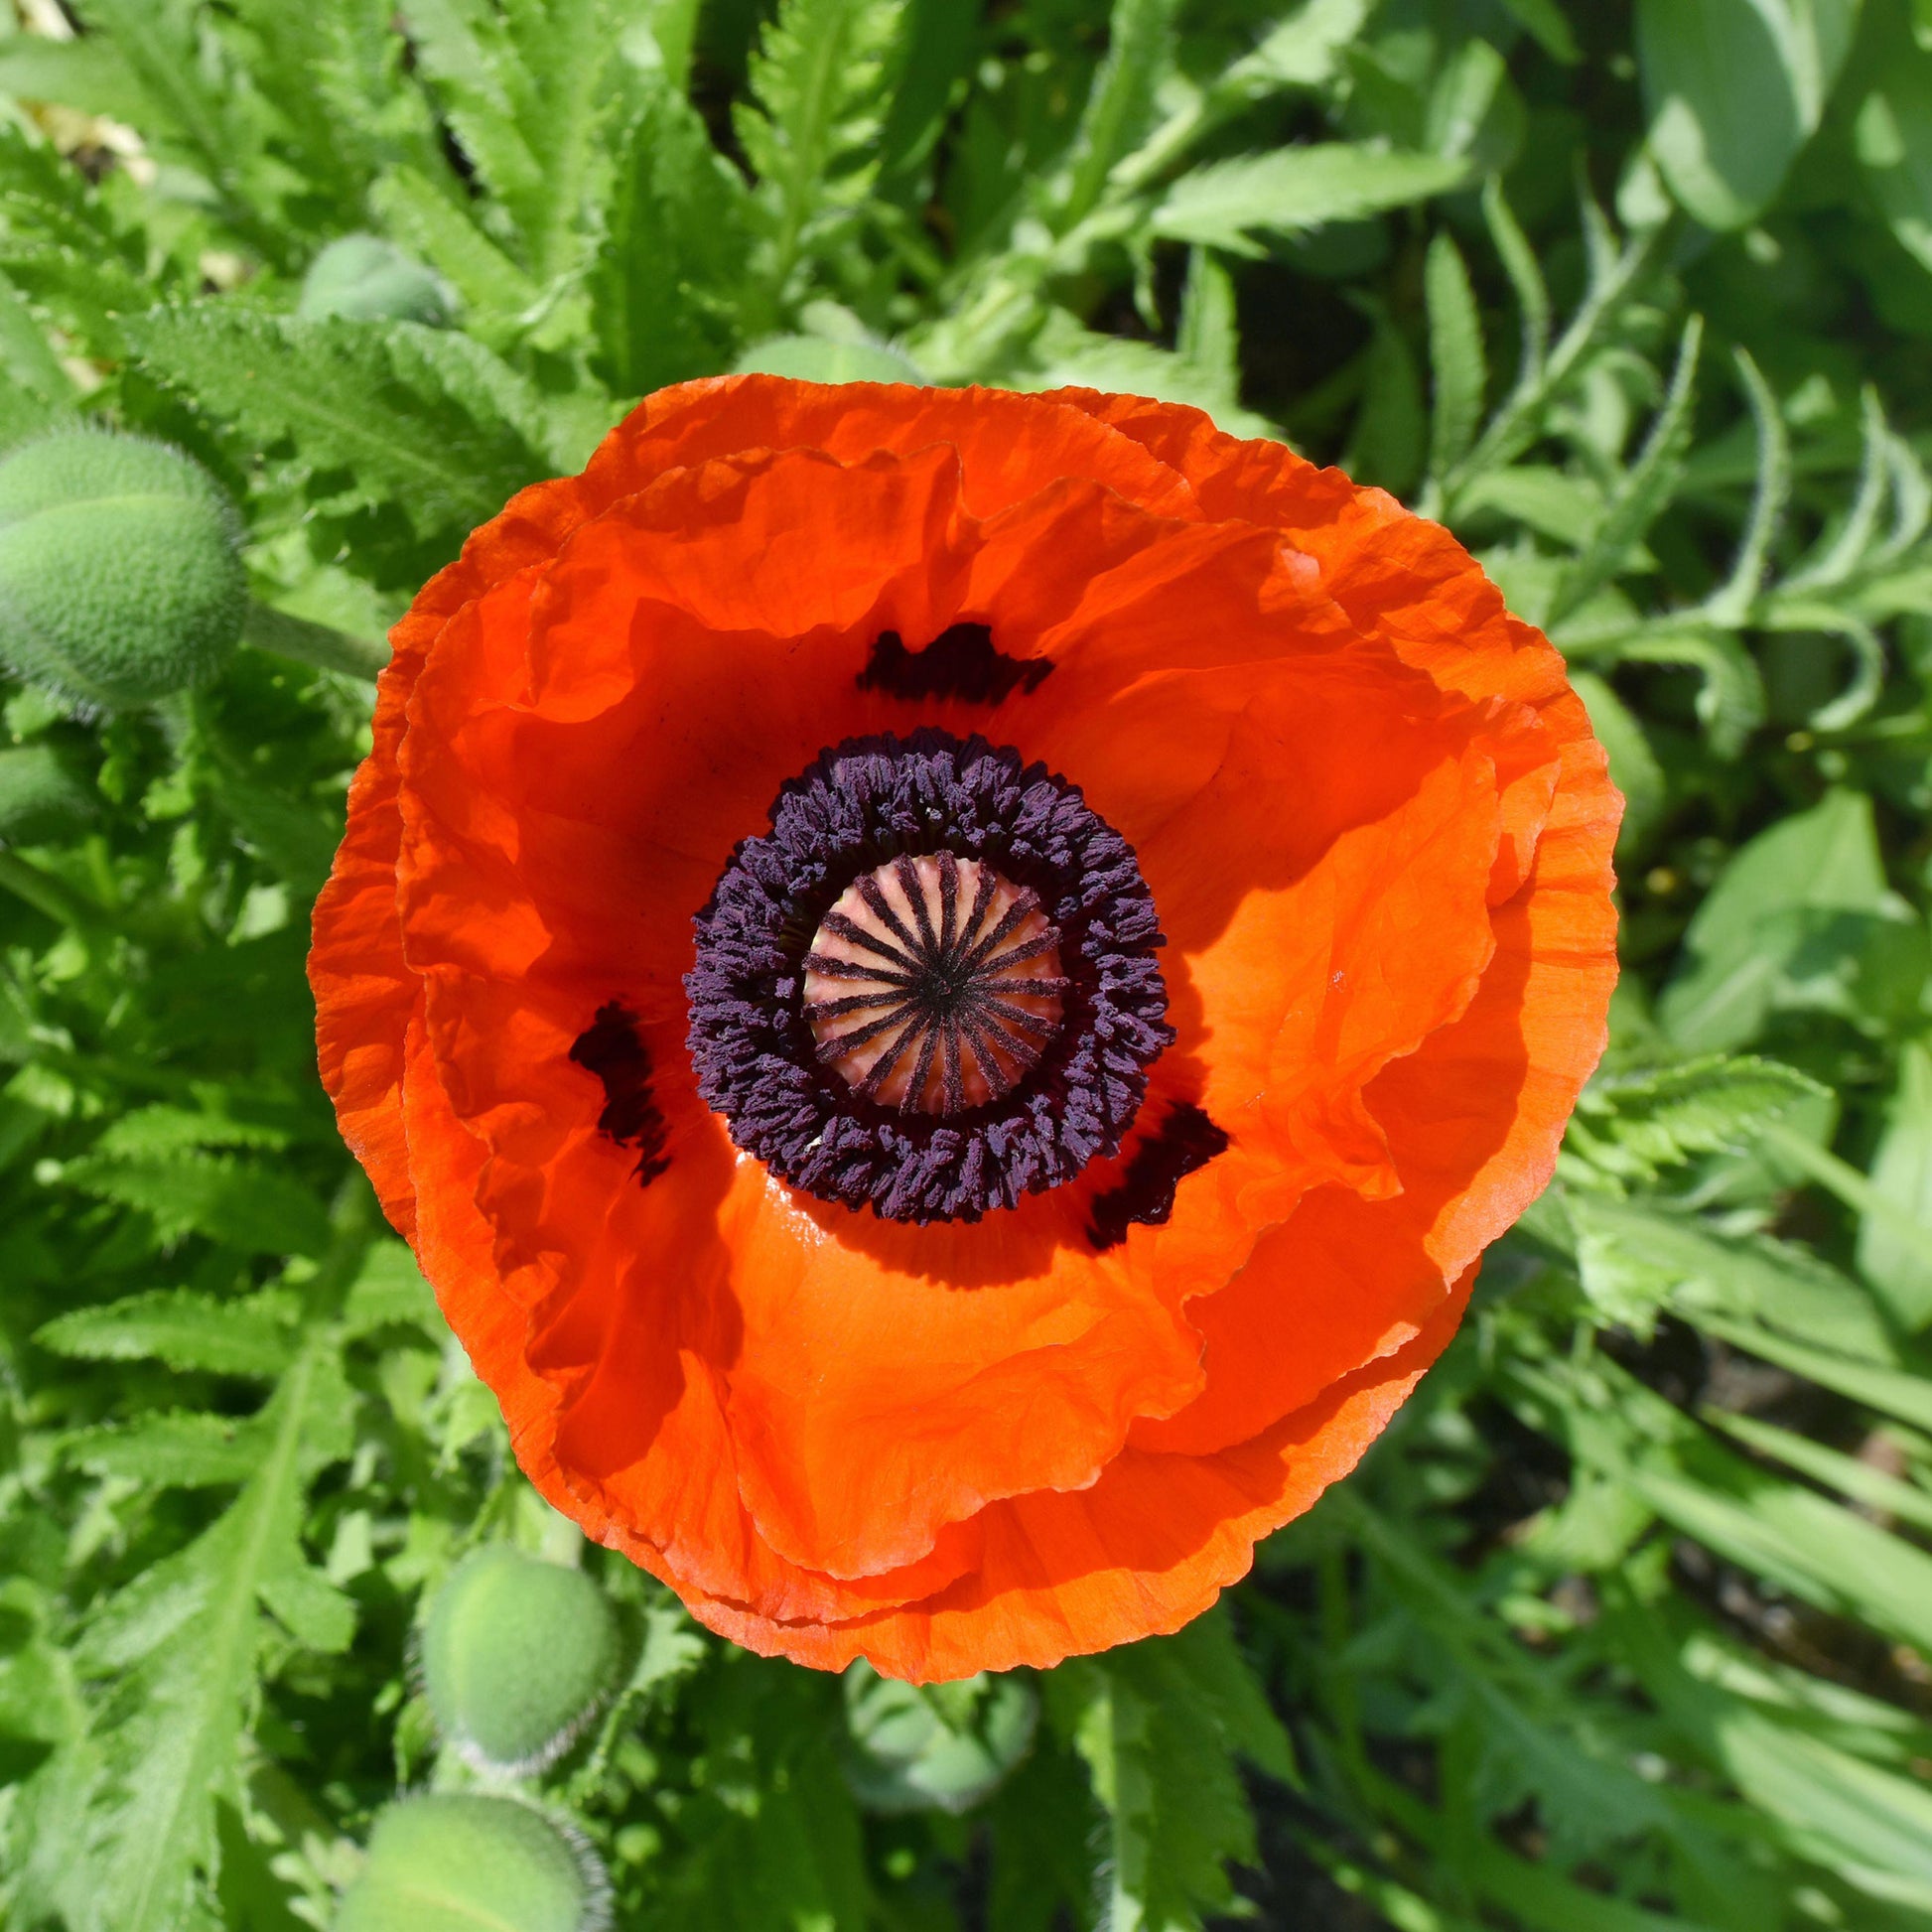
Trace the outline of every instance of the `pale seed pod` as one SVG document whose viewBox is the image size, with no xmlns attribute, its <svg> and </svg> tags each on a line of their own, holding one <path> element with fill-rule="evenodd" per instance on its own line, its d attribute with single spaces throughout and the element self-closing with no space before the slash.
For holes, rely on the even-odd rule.
<svg viewBox="0 0 1932 1932">
<path fill-rule="evenodd" d="M 341 1899 L 333 1932 L 475 1932 L 482 1924 L 507 1932 L 603 1932 L 609 1924 L 609 1889 L 602 1867 L 580 1835 L 517 1799 L 472 1793 L 441 1793 L 409 1797 L 387 1808 L 377 1819 L 368 1842 L 364 1868 Z"/>
<path fill-rule="evenodd" d="M 422 1685 L 440 1729 L 466 1759 L 482 1768 L 520 1775 L 540 1769 L 570 1747 L 615 1688 L 622 1647 L 615 1609 L 594 1581 L 583 1572 L 551 1564 L 506 1544 L 491 1544 L 471 1552 L 443 1584 L 431 1603 L 421 1645 Z"/>
<path fill-rule="evenodd" d="M 0 463 L 0 657 L 18 674 L 83 706 L 115 708 L 142 705 L 211 678 L 225 665 L 240 635 L 246 601 L 238 516 L 214 481 L 195 461 L 166 444 L 116 433 L 81 429 L 60 432 L 16 449 Z"/>
</svg>

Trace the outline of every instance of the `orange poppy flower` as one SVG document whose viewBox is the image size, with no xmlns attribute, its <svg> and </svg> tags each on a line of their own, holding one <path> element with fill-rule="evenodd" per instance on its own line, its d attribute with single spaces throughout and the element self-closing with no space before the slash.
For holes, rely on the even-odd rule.
<svg viewBox="0 0 1932 1932">
<path fill-rule="evenodd" d="M 1249 1567 L 1253 1545 L 1351 1467 L 1452 1333 L 1483 1249 L 1538 1193 L 1602 1039 L 1614 966 L 1610 856 L 1621 804 L 1560 660 L 1445 531 L 1272 444 L 1232 440 L 1191 409 L 1077 390 L 1036 396 L 733 376 L 660 392 L 612 433 L 583 475 L 522 491 L 401 621 L 312 953 L 323 1073 L 348 1139 L 505 1416 L 520 1464 L 554 1505 L 673 1587 L 701 1621 L 756 1650 L 927 1681 L 1059 1658 L 1180 1626 Z"/>
</svg>

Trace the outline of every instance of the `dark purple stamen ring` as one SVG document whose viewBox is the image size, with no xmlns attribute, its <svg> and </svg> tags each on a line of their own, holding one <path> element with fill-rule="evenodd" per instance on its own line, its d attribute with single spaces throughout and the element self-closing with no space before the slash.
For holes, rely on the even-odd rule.
<svg viewBox="0 0 1932 1932">
<path fill-rule="evenodd" d="M 690 1010 L 689 1044 L 702 1098 L 724 1118 L 735 1142 L 788 1183 L 818 1197 L 903 1221 L 970 1220 L 1074 1178 L 1090 1162 L 1116 1154 L 1146 1095 L 1147 1069 L 1173 1037 L 1155 952 L 1164 943 L 1153 899 L 1130 845 L 1089 807 L 1077 789 L 1012 751 L 927 728 L 903 740 L 891 736 L 846 741 L 780 788 L 768 833 L 741 842 L 696 921 L 697 961 L 685 981 Z M 849 886 L 903 855 L 914 859 L 944 852 L 986 866 L 1035 896 L 1056 935 L 1064 984 L 1062 1021 L 1010 1090 L 980 1106 L 925 1115 L 878 1105 L 824 1063 L 804 1007 L 803 984 L 812 938 Z"/>
</svg>

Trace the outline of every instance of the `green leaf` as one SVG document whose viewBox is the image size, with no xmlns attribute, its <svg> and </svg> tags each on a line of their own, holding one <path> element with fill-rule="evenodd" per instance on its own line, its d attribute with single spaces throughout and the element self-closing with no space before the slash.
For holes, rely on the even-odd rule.
<svg viewBox="0 0 1932 1932">
<path fill-rule="evenodd" d="M 1612 780 L 1625 797 L 1625 812 L 1616 848 L 1624 855 L 1640 847 L 1646 832 L 1662 813 L 1667 799 L 1667 780 L 1663 768 L 1639 721 L 1608 682 L 1588 671 L 1572 671 L 1571 682 L 1589 715 L 1591 727 L 1607 753 Z"/>
<path fill-rule="evenodd" d="M 1701 613 L 1715 622 L 1736 628 L 1744 623 L 1757 600 L 1774 542 L 1782 525 L 1791 492 L 1792 465 L 1790 443 L 1779 404 L 1747 350 L 1738 347 L 1734 356 L 1745 388 L 1757 440 L 1757 474 L 1751 507 L 1728 579 L 1706 601 Z"/>
<path fill-rule="evenodd" d="M 241 173 L 256 143 L 249 139 L 246 121 L 233 111 L 233 96 L 208 69 L 193 11 L 180 0 L 86 0 L 81 12 L 86 23 L 105 34 L 146 107 L 135 120 L 176 146 L 201 170 L 234 215 L 239 213 L 252 238 L 268 241 L 271 253 L 280 253 L 273 236 L 246 214 Z"/>
<path fill-rule="evenodd" d="M 448 1333 L 434 1295 L 408 1247 L 396 1240 L 381 1240 L 371 1244 L 359 1272 L 349 1287 L 344 1312 L 345 1333 L 352 1338 L 390 1324 L 413 1326 L 440 1340 Z"/>
<path fill-rule="evenodd" d="M 235 1120 L 224 1115 L 201 1113 L 166 1104 L 136 1108 L 108 1126 L 94 1144 L 94 1154 L 119 1161 L 180 1155 L 214 1149 L 286 1147 L 289 1137 L 286 1131 L 268 1125 Z"/>
<path fill-rule="evenodd" d="M 1888 1362 L 1891 1348 L 1873 1307 L 1853 1283 L 1805 1249 L 1763 1237 L 1725 1234 L 1692 1216 L 1655 1203 L 1571 1191 L 1564 1202 L 1578 1236 L 1578 1256 L 1586 1292 L 1604 1317 L 1645 1330 L 1665 1306 L 1708 1327 L 1720 1321 L 1760 1325 L 1868 1363 Z"/>
<path fill-rule="evenodd" d="M 783 0 L 751 65 L 750 86 L 756 105 L 741 105 L 734 124 L 773 213 L 766 276 L 771 293 L 782 302 L 792 294 L 792 276 L 801 259 L 842 233 L 876 175 L 895 63 L 907 13 L 907 0 Z"/>
<path fill-rule="evenodd" d="M 610 122 L 622 106 L 623 88 L 612 82 L 611 69 L 620 47 L 619 23 L 605 0 L 515 0 L 500 10 L 474 0 L 409 0 L 404 10 L 421 62 L 442 97 L 451 127 L 515 227 L 524 267 L 542 284 L 567 271 L 584 249 L 584 215 L 598 198 L 607 175 Z"/>
<path fill-rule="evenodd" d="M 1753 1144 L 1768 1124 L 1808 1099 L 1826 1095 L 1826 1089 L 1792 1068 L 1762 1058 L 1712 1055 L 1642 1072 L 1597 1076 L 1581 1096 L 1575 1124 L 1574 1151 L 1604 1176 L 1621 1185 L 1653 1185 L 1662 1171 L 1706 1154 L 1741 1152 Z"/>
<path fill-rule="evenodd" d="M 1871 192 L 1896 238 L 1928 271 L 1932 271 L 1932 61 L 1900 36 L 1892 57 L 1859 109 L 1855 127 L 1855 149 Z"/>
<path fill-rule="evenodd" d="M 540 447 L 543 402 L 478 342 L 409 324 L 276 318 L 210 303 L 191 308 L 156 310 L 125 325 L 134 351 L 154 374 L 196 396 L 204 407 L 251 442 L 286 442 L 305 471 L 346 473 L 336 505 L 394 502 L 421 535 L 472 527 L 551 467 Z"/>
<path fill-rule="evenodd" d="M 1921 1230 L 1917 1243 L 1893 1221 L 1868 1210 L 1861 1219 L 1858 1243 L 1858 1266 L 1901 1327 L 1912 1332 L 1932 1324 L 1932 1052 L 1923 1043 L 1907 1042 L 1901 1050 L 1897 1087 L 1887 1110 L 1885 1129 L 1872 1163 L 1869 1177 L 1874 1190 Z"/>
<path fill-rule="evenodd" d="M 1241 377 L 1239 327 L 1235 286 L 1227 269 L 1208 249 L 1190 249 L 1175 339 L 1175 354 L 1187 367 L 1190 377 L 1215 396 L 1220 407 L 1238 409 Z"/>
<path fill-rule="evenodd" d="M 1108 50 L 1095 74 L 1083 114 L 1074 135 L 1067 178 L 1056 214 L 1061 227 L 1069 227 L 1085 217 L 1099 202 L 1112 170 L 1137 146 L 1152 124 L 1158 90 L 1173 69 L 1174 27 L 1180 0 L 1113 0 L 1108 27 Z"/>
<path fill-rule="evenodd" d="M 148 94 L 115 44 L 101 35 L 62 42 L 38 35 L 20 35 L 0 45 L 0 91 L 24 101 L 51 102 L 132 123 L 144 120 L 150 107 Z"/>
<path fill-rule="evenodd" d="M 159 1359 L 174 1369 L 262 1378 L 275 1376 L 288 1366 L 297 1344 L 285 1303 L 258 1295 L 242 1301 L 224 1301 L 184 1289 L 163 1289 L 59 1316 L 36 1331 L 37 1344 L 60 1354 L 83 1360 Z"/>
<path fill-rule="evenodd" d="M 1849 49 L 1858 0 L 1638 0 L 1638 45 L 1646 99 L 1651 114 L 1650 147 L 1680 204 L 1710 228 L 1728 229 L 1745 226 L 1770 204 L 1804 141 L 1820 124 L 1826 97 Z"/>
<path fill-rule="evenodd" d="M 1363 144 L 1333 142 L 1289 148 L 1206 165 L 1180 177 L 1154 209 L 1151 226 L 1156 234 L 1248 255 L 1262 253 L 1253 236 L 1264 233 L 1291 235 L 1416 204 L 1465 185 L 1468 172 L 1464 162 L 1441 156 L 1390 151 Z"/>
<path fill-rule="evenodd" d="M 1538 43 L 1548 55 L 1566 65 L 1574 65 L 1583 59 L 1571 28 L 1557 0 L 1503 0 L 1504 8 Z"/>
<path fill-rule="evenodd" d="M 1280 1780 L 1294 1777 L 1292 1747 L 1236 1645 L 1223 1612 L 1205 1614 L 1173 1637 L 1146 1640 L 1099 1660 L 1065 1664 L 1046 1683 L 1050 1711 L 1088 1765 L 1096 1794 L 1109 1816 L 1111 1841 L 1104 1922 L 1112 1932 L 1194 1932 L 1205 1914 L 1229 1910 L 1235 1903 L 1226 1868 L 1228 1862 L 1251 1863 L 1255 1855 L 1254 1825 L 1236 1761 L 1244 1758 Z"/>
<path fill-rule="evenodd" d="M 1425 276 L 1434 393 L 1430 470 L 1433 478 L 1443 479 L 1468 453 L 1480 425 L 1487 383 L 1487 363 L 1481 319 L 1465 263 L 1452 235 L 1446 228 L 1433 238 L 1427 258 Z"/>
<path fill-rule="evenodd" d="M 89 1671 L 112 1680 L 90 1736 L 86 1837 L 70 1848 L 64 1901 L 73 1932 L 170 1932 L 207 1922 L 206 1890 L 218 1871 L 217 1804 L 241 1805 L 241 1752 L 264 1634 L 260 1605 L 269 1603 L 302 1640 L 325 1638 L 332 1649 L 345 1641 L 345 1600 L 331 1589 L 329 1611 L 299 1547 L 304 1499 L 313 1475 L 348 1452 L 351 1398 L 327 1339 L 317 1332 L 303 1345 L 260 1418 L 260 1452 L 253 1472 L 228 1511 L 185 1548 L 148 1569 L 94 1617 L 83 1639 L 82 1661 Z"/>
<path fill-rule="evenodd" d="M 516 316 L 535 310 L 542 299 L 542 289 L 477 223 L 467 208 L 412 167 L 400 166 L 387 171 L 371 190 L 370 203 L 390 237 L 438 271 L 471 309 Z"/>
<path fill-rule="evenodd" d="M 822 383 L 878 382 L 921 385 L 924 377 L 908 359 L 884 345 L 805 335 L 789 335 L 766 339 L 744 351 L 732 365 L 739 371 L 757 371 Z"/>
<path fill-rule="evenodd" d="M 1637 460 L 1624 470 L 1580 554 L 1563 572 L 1548 615 L 1549 624 L 1559 624 L 1627 567 L 1632 551 L 1671 500 L 1681 477 L 1692 431 L 1691 413 L 1703 331 L 1702 319 L 1694 316 L 1685 326 L 1670 388 Z"/>
<path fill-rule="evenodd" d="M 617 182 L 588 281 L 599 353 L 597 368 L 618 394 L 633 394 L 721 369 L 731 361 L 743 327 L 726 296 L 742 280 L 752 245 L 752 209 L 742 177 L 716 152 L 704 123 L 689 103 L 660 81 L 644 88 L 644 101 L 623 133 L 617 157 Z"/>
<path fill-rule="evenodd" d="M 60 1442 L 63 1459 L 95 1475 L 154 1488 L 220 1486 L 245 1481 L 260 1460 L 261 1445 L 255 1425 L 190 1410 L 158 1414 L 124 1426 L 103 1426 L 71 1432 Z M 280 1365 L 286 1365 L 291 1350 L 286 1342 L 280 1351 Z"/>
<path fill-rule="evenodd" d="M 1810 810 L 1783 819 L 1738 850 L 1698 910 L 1685 936 L 1687 963 L 1667 987 L 1658 1008 L 1660 1022 L 1678 1044 L 1693 1049 L 1730 1049 L 1750 1041 L 1775 1009 L 1791 1007 L 1850 1011 L 1860 952 L 1880 925 L 1901 916 L 1902 908 L 1887 887 L 1867 797 L 1841 788 Z"/>
<path fill-rule="evenodd" d="M 1404 497 L 1421 478 L 1426 459 L 1429 429 L 1421 373 L 1407 336 L 1379 304 L 1369 305 L 1375 330 L 1362 359 L 1362 399 L 1342 461 L 1345 471 L 1362 483 Z"/>
<path fill-rule="evenodd" d="M 258 1255 L 317 1254 L 326 1241 L 326 1214 L 314 1194 L 297 1180 L 254 1165 L 207 1154 L 173 1157 L 86 1157 L 65 1164 L 61 1177 L 66 1184 L 152 1216 L 161 1239 L 168 1243 L 191 1231 Z"/>
</svg>

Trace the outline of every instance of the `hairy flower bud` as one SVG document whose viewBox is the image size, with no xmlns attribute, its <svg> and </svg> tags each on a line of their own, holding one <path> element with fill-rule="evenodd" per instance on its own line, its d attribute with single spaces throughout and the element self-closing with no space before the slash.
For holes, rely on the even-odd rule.
<svg viewBox="0 0 1932 1932">
<path fill-rule="evenodd" d="M 331 242 L 314 258 L 304 278 L 297 313 L 312 320 L 332 316 L 357 320 L 406 320 L 439 327 L 451 321 L 448 293 L 441 279 L 428 267 L 380 237 L 357 232 Z"/>
<path fill-rule="evenodd" d="M 246 601 L 238 517 L 214 481 L 191 459 L 165 444 L 119 434 L 73 429 L 25 445 L 0 461 L 0 656 L 15 672 L 71 700 L 110 708 L 140 705 L 208 679 L 224 665 L 239 636 Z"/>
<path fill-rule="evenodd" d="M 31 745 L 0 750 L 0 845 L 37 844 L 60 839 L 82 827 L 98 813 L 94 793 L 48 745 Z"/>
<path fill-rule="evenodd" d="M 473 1762 L 502 1770 L 529 1771 L 548 1763 L 568 1748 L 614 1688 L 621 1648 L 615 1610 L 591 1577 L 499 1544 L 483 1546 L 465 1559 L 437 1591 L 431 1606 L 422 1645 L 423 1679 L 431 1709 L 444 1734 Z"/>
<path fill-rule="evenodd" d="M 845 1770 L 854 1794 L 869 1810 L 888 1814 L 933 1809 L 962 1814 L 989 1796 L 1032 1746 L 1037 1716 L 1037 1697 L 1024 1677 L 984 1674 L 959 1682 L 921 1688 L 878 1676 L 868 1665 L 850 1667 L 844 1681 L 848 1735 Z"/>
<path fill-rule="evenodd" d="M 515 1799 L 475 1794 L 432 1794 L 407 1799 L 384 1810 L 371 1833 L 364 1869 L 343 1897 L 334 1932 L 471 1932 L 484 1924 L 507 1932 L 597 1932 L 608 1924 L 607 1883 L 593 1855 L 538 1810 Z"/>
</svg>

